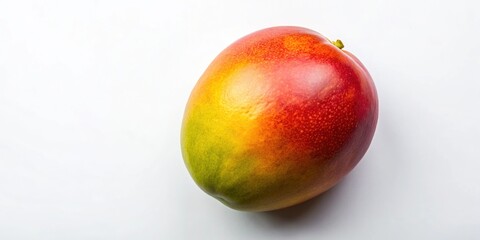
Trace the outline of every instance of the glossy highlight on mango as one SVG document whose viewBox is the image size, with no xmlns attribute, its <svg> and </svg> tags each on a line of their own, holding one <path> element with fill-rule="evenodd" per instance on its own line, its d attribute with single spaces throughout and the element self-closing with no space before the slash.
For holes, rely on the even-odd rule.
<svg viewBox="0 0 480 240">
<path fill-rule="evenodd" d="M 378 117 L 378 103 L 376 91 L 370 75 L 360 61 L 349 52 L 342 50 L 343 45 L 340 41 L 332 42 L 315 31 L 299 27 L 274 27 L 255 32 L 240 39 L 221 52 L 207 68 L 192 91 L 185 110 L 181 133 L 181 144 L 184 161 L 193 179 L 201 189 L 231 208 L 247 211 L 269 211 L 294 205 L 314 197 L 331 188 L 356 166 L 367 150 L 373 137 Z"/>
</svg>

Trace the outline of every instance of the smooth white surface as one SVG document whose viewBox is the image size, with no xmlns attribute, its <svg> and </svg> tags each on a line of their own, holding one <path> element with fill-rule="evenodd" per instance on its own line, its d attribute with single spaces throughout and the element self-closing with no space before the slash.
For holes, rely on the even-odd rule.
<svg viewBox="0 0 480 240">
<path fill-rule="evenodd" d="M 478 5 L 475 1 L 383 1 L 375 0 L 353 1 L 181 1 L 0 1 L 0 239 L 143 239 L 480 239 L 480 106 L 480 41 Z M 196 187 L 183 164 L 179 143 L 179 133 L 183 110 L 191 89 L 211 60 L 230 43 L 253 31 L 276 25 L 296 25 L 311 28 L 332 39 L 339 38 L 368 68 L 376 83 L 380 101 L 380 118 L 375 138 L 366 156 L 342 183 L 322 196 L 299 206 L 271 213 L 245 213 L 228 209 Z"/>
</svg>

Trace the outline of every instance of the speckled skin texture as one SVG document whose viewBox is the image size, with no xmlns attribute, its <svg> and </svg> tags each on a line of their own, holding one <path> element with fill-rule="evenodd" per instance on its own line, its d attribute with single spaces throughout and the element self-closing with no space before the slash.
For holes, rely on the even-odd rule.
<svg viewBox="0 0 480 240">
<path fill-rule="evenodd" d="M 192 92 L 185 111 L 181 135 L 182 151 L 186 166 L 196 183 L 207 193 L 234 209 L 250 211 L 267 211 L 290 206 L 307 200 L 329 189 L 354 168 L 365 153 L 372 139 L 376 126 L 378 111 L 378 103 L 374 83 L 364 66 L 351 54 L 336 47 L 321 35 L 308 29 L 296 27 L 275 27 L 252 33 L 229 46 L 213 61 L 199 80 Z"/>
</svg>

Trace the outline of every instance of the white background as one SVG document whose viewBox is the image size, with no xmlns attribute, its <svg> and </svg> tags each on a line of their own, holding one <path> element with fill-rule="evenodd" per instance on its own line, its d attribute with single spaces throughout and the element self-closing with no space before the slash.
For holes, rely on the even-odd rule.
<svg viewBox="0 0 480 240">
<path fill-rule="evenodd" d="M 393 1 L 368 0 L 358 1 L 219 1 L 14 1 L 0 0 L 0 239 L 143 239 L 480 239 L 480 75 L 480 13 L 475 1 L 419 1 L 415 0 Z M 179 133 L 184 107 L 192 87 L 213 58 L 230 43 L 253 31 L 277 25 L 295 25 L 311 28 L 332 39 L 339 38 L 368 68 L 376 83 L 380 102 L 380 116 L 376 134 L 368 153 L 356 168 L 334 189 L 315 199 L 292 208 L 268 213 L 248 213 L 231 210 L 202 192 L 190 178 L 181 157 Z"/>
</svg>

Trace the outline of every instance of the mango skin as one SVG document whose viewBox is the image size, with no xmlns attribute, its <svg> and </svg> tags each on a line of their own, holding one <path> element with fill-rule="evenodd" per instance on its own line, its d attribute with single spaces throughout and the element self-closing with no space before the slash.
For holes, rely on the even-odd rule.
<svg viewBox="0 0 480 240">
<path fill-rule="evenodd" d="M 181 144 L 184 161 L 193 179 L 202 190 L 233 209 L 248 211 L 269 211 L 294 205 L 314 197 L 331 188 L 353 169 L 367 151 L 375 131 L 378 115 L 378 103 L 376 91 L 371 77 L 364 66 L 351 54 L 336 47 L 326 38 L 314 31 L 299 27 L 274 27 L 255 32 L 240 39 L 221 52 L 208 67 L 192 91 L 185 110 L 181 133 Z"/>
</svg>

